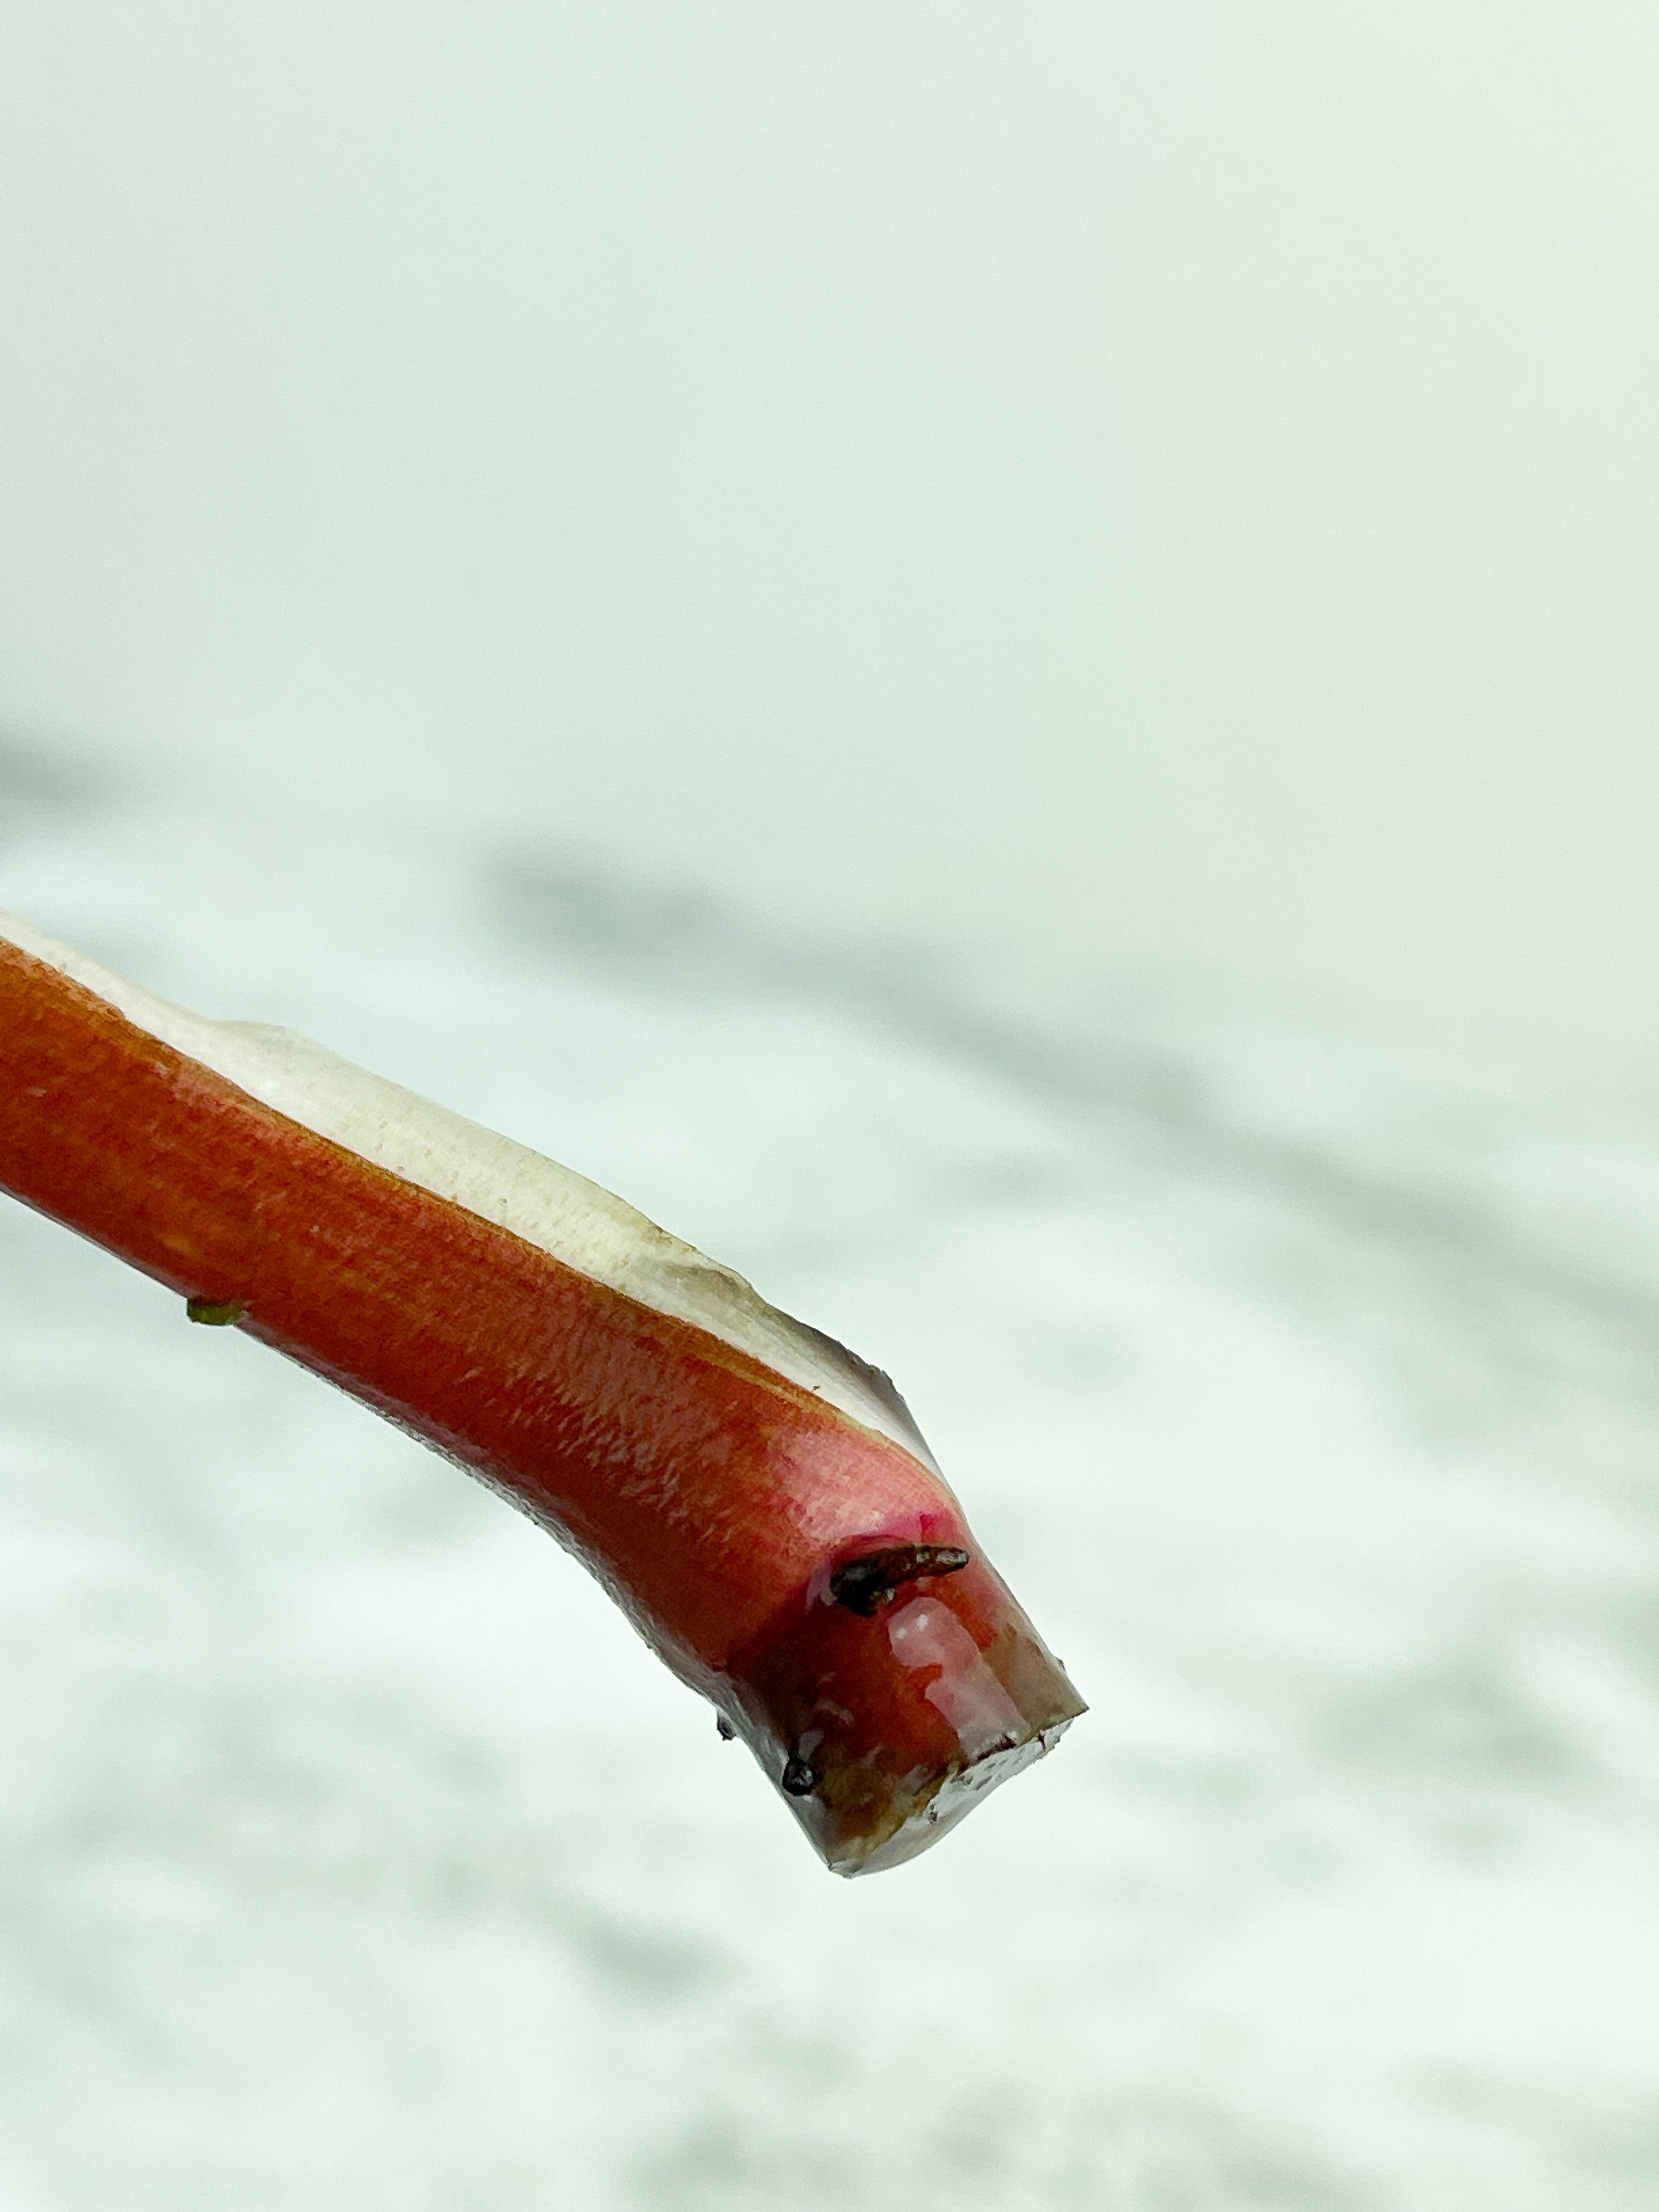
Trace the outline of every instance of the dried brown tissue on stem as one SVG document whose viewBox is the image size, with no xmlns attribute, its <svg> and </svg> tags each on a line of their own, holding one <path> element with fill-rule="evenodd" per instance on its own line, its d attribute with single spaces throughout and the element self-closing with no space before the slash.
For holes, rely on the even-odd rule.
<svg viewBox="0 0 1659 2212">
<path fill-rule="evenodd" d="M 237 1327 L 348 1389 L 520 1504 L 594 1570 L 661 1656 L 744 1736 L 828 1863 L 843 1874 L 898 1863 L 1054 1737 L 1084 1706 L 1027 1619 L 977 1549 L 906 1407 L 884 1376 L 583 1178 L 279 1030 L 202 1021 L 0 916 L 0 1185 L 170 1285 L 202 1326 Z"/>
<path fill-rule="evenodd" d="M 836 1602 L 865 1617 L 872 1617 L 907 1583 L 925 1577 L 956 1572 L 967 1566 L 970 1554 L 961 1547 L 912 1544 L 881 1549 L 862 1556 L 837 1569 L 830 1579 L 830 1592 Z"/>
</svg>

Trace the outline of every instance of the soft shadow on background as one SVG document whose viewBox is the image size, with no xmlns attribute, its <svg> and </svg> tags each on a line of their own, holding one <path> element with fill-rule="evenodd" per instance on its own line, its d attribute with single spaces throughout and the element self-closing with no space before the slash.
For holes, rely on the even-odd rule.
<svg viewBox="0 0 1659 2212">
<path fill-rule="evenodd" d="M 981 1531 L 1093 1704 L 1061 1751 L 914 1869 L 858 1886 L 827 1882 L 754 1771 L 546 1540 L 368 1416 L 15 1206 L 0 1214 L 0 2200 L 21 2212 L 201 2208 L 1103 2208 L 1119 2212 L 1648 2212 L 1659 2186 L 1659 1539 L 1654 578 L 1656 25 L 1636 9 L 853 9 L 292 7 L 275 15 L 154 5 L 8 11 L 0 51 L 0 902 L 204 1011 L 281 1019 L 594 1174 L 894 1371 Z"/>
</svg>

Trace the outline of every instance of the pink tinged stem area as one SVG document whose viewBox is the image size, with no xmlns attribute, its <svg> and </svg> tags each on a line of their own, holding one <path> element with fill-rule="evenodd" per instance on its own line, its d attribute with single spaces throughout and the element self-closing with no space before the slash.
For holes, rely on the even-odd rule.
<svg viewBox="0 0 1659 2212">
<path fill-rule="evenodd" d="M 998 1782 L 1047 1749 L 1084 1705 L 1019 1607 L 981 1554 L 947 1486 L 915 1454 L 738 1345 L 566 1264 L 541 1246 L 316 1132 L 139 1025 L 88 985 L 0 936 L 0 1187 L 170 1286 L 199 1318 L 238 1327 L 343 1387 L 484 1480 L 542 1523 L 603 1582 L 653 1649 L 741 1733 L 829 1867 L 849 1875 L 896 1864 L 925 1847 Z"/>
</svg>

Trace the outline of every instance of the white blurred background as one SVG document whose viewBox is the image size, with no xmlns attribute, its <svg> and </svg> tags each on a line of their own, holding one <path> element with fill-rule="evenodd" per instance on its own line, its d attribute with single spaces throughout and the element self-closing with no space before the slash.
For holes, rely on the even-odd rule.
<svg viewBox="0 0 1659 2212">
<path fill-rule="evenodd" d="M 1659 18 L 1633 7 L 854 8 L 12 5 L 0 25 L 0 901 L 204 1010 L 285 1019 L 599 1176 L 896 1371 L 984 1534 L 1095 1705 L 1059 1754 L 913 1870 L 847 1890 L 824 1882 L 762 1786 L 556 1553 L 412 1445 L 13 1207 L 0 1231 L 0 2212 L 888 2207 L 1200 2212 L 1646 2212 L 1659 2203 L 1659 1638 L 1656 625 Z"/>
<path fill-rule="evenodd" d="M 1157 7 L 385 6 L 12 5 L 0 51 L 0 508 L 5 707 L 25 725 L 233 775 L 542 829 L 812 917 L 990 935 L 1045 961 L 1087 955 L 1631 1049 L 1658 1050 L 1655 597 L 1659 358 L 1659 21 L 1646 6 Z"/>
</svg>

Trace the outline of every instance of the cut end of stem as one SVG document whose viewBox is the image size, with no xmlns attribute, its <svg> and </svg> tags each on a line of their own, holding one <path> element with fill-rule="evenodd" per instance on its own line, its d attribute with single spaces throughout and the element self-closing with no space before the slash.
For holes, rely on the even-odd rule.
<svg viewBox="0 0 1659 2212">
<path fill-rule="evenodd" d="M 872 1547 L 849 1565 L 861 1572 L 849 1603 L 843 1567 L 785 1617 L 732 1668 L 727 1679 L 741 1730 L 830 1871 L 849 1877 L 888 1869 L 924 1851 L 988 1794 L 1047 1753 L 1085 1705 L 999 1577 L 961 1546 Z M 901 1562 L 896 1589 L 887 1578 L 896 1570 L 878 1561 Z"/>
</svg>

